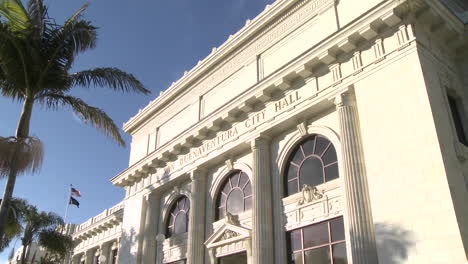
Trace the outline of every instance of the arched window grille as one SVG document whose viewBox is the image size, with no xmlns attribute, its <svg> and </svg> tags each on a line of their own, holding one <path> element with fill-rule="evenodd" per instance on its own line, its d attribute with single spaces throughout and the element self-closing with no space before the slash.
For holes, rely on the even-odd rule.
<svg viewBox="0 0 468 264">
<path fill-rule="evenodd" d="M 336 151 L 332 143 L 325 137 L 318 135 L 314 135 L 307 138 L 297 145 L 290 155 L 285 167 L 285 192 L 286 196 L 299 192 L 305 184 L 311 186 L 315 186 L 339 177 L 337 157 Z"/>
<path fill-rule="evenodd" d="M 233 215 L 237 215 L 243 212 L 251 209 L 252 205 L 252 192 L 251 183 L 249 178 L 247 174 L 241 171 L 235 171 L 228 175 L 222 184 L 218 193 L 216 201 L 216 220 L 224 218 L 226 215 L 226 211 Z"/>
<path fill-rule="evenodd" d="M 189 212 L 190 208 L 190 203 L 189 199 L 185 196 L 181 196 L 172 206 L 169 212 L 166 222 L 166 237 L 171 237 L 171 236 L 184 233 L 188 231 Z"/>
</svg>

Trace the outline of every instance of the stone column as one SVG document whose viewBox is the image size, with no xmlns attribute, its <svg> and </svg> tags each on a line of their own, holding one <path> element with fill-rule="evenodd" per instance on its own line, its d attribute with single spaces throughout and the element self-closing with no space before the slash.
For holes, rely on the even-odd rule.
<svg viewBox="0 0 468 264">
<path fill-rule="evenodd" d="M 114 250 L 118 250 L 118 246 L 119 241 L 117 240 L 112 242 L 111 242 L 109 247 L 110 247 L 109 253 L 108 256 L 108 264 L 118 264 L 117 257 L 115 263 L 114 261 L 113 263 L 113 252 Z M 117 252 L 117 256 L 118 256 L 118 251 Z"/>
<path fill-rule="evenodd" d="M 153 192 L 145 197 L 146 207 L 146 211 L 144 231 L 143 250 L 142 259 L 142 263 L 155 263 L 156 259 L 156 236 L 158 232 L 158 222 L 160 215 L 160 192 Z"/>
<path fill-rule="evenodd" d="M 99 264 L 105 264 L 110 263 L 108 256 L 109 254 L 109 250 L 110 246 L 108 242 L 104 243 L 100 246 L 100 251 Z"/>
<path fill-rule="evenodd" d="M 163 261 L 164 256 L 162 255 L 164 254 L 163 249 L 163 244 L 165 239 L 165 235 L 161 233 L 159 233 L 156 237 L 157 244 L 156 251 L 157 251 L 156 256 L 156 264 L 161 264 Z"/>
<path fill-rule="evenodd" d="M 350 237 L 350 250 L 352 259 L 352 263 L 361 264 L 376 264 L 378 261 L 374 230 L 365 165 L 362 147 L 360 128 L 355 96 L 354 91 L 351 89 L 336 97 L 335 102 L 338 111 L 342 150 L 343 173 L 346 201 L 346 212 L 345 221 L 347 221 Z"/>
<path fill-rule="evenodd" d="M 204 241 L 205 243 L 205 206 L 206 174 L 204 170 L 196 169 L 190 173 L 191 183 L 191 193 L 189 217 L 187 252 L 187 264 L 204 264 L 205 250 Z"/>
<path fill-rule="evenodd" d="M 100 264 L 100 259 L 101 253 L 100 248 L 98 248 L 94 251 L 93 258 L 93 262 L 91 263 L 96 264 Z"/>
<path fill-rule="evenodd" d="M 253 264 L 269 264 L 274 263 L 273 223 L 272 222 L 272 193 L 270 169 L 270 144 L 269 139 L 261 136 L 251 141 L 251 146 L 253 157 L 253 173 L 252 177 L 253 199 L 253 208 L 252 241 L 252 256 Z"/>
<path fill-rule="evenodd" d="M 85 264 L 95 264 L 93 263 L 94 261 L 94 254 L 95 250 L 94 249 L 90 249 L 85 252 Z"/>
<path fill-rule="evenodd" d="M 121 238 L 120 236 L 117 240 L 117 251 L 118 249 L 116 263 L 119 263 L 119 254 L 120 256 L 119 252 L 121 249 Z"/>
<path fill-rule="evenodd" d="M 71 263 L 74 264 L 81 264 L 81 257 L 82 259 L 81 253 L 80 255 L 76 255 L 72 256 Z"/>
</svg>

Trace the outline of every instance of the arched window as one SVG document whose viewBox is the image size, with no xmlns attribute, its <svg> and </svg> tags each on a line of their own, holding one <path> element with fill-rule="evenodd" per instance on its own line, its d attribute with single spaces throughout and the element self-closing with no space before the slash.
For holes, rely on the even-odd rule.
<svg viewBox="0 0 468 264">
<path fill-rule="evenodd" d="M 286 173 L 285 182 L 285 194 L 288 196 L 293 194 L 299 192 L 304 184 L 311 186 L 315 186 L 334 179 L 338 178 L 338 167 L 336 151 L 332 143 L 325 137 L 317 135 L 313 135 L 303 141 L 292 151 L 286 164 L 285 173 Z"/>
<path fill-rule="evenodd" d="M 166 237 L 171 237 L 171 236 L 184 233 L 188 231 L 188 223 L 189 217 L 190 201 L 186 196 L 182 196 L 173 204 L 170 210 L 167 218 L 166 227 Z"/>
<path fill-rule="evenodd" d="M 235 171 L 226 177 L 220 188 L 220 190 L 217 196 L 216 205 L 216 220 L 221 219 L 225 217 L 226 211 L 233 215 L 237 215 L 247 210 L 251 209 L 252 205 L 252 192 L 250 180 L 247 174 L 241 171 Z"/>
</svg>

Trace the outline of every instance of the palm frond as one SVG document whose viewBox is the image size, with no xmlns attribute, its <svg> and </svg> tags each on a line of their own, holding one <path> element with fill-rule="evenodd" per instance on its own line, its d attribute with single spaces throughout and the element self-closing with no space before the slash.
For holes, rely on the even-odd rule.
<svg viewBox="0 0 468 264">
<path fill-rule="evenodd" d="M 95 127 L 100 130 L 106 135 L 115 140 L 120 146 L 125 146 L 125 142 L 121 136 L 118 128 L 110 117 L 102 110 L 98 108 L 90 106 L 80 99 L 75 97 L 61 94 L 53 93 L 46 93 L 35 99 L 47 108 L 55 110 L 60 106 L 70 106 L 75 113 L 86 123 L 89 123 Z"/>
<path fill-rule="evenodd" d="M 19 139 L 15 137 L 0 137 L 0 177 L 5 177 L 12 171 L 19 173 L 24 173 L 28 171 L 34 173 L 38 171 L 42 164 L 44 152 L 42 143 L 39 139 L 35 137 L 21 138 Z"/>
<path fill-rule="evenodd" d="M 78 19 L 82 17 L 82 13 L 86 10 L 89 5 L 89 3 L 85 3 L 80 9 L 75 12 L 72 16 L 67 19 L 64 25 L 68 25 L 66 24 L 74 22 Z"/>
<path fill-rule="evenodd" d="M 22 199 L 16 198 L 12 198 L 7 212 L 6 225 L 5 229 L 5 233 L 0 242 L 0 252 L 2 252 L 5 248 L 9 246 L 10 242 L 21 234 L 23 230 L 22 226 L 23 220 L 24 222 L 27 206 L 28 206 L 26 201 Z M 0 199 L 1 204 L 2 199 Z"/>
<path fill-rule="evenodd" d="M 138 92 L 149 95 L 150 91 L 146 89 L 142 83 L 131 74 L 125 72 L 119 69 L 115 68 L 94 68 L 96 69 L 82 71 L 71 75 L 72 84 L 85 87 L 96 86 L 94 87 L 101 86 L 99 87 L 105 86 L 109 87 L 117 91 L 128 92 Z"/>
<path fill-rule="evenodd" d="M 13 31 L 17 31 L 18 32 L 23 31 L 29 28 L 30 24 L 29 18 L 27 13 L 21 1 L 22 0 L 2 0 L 0 4 L 0 14 L 6 21 Z"/>
<path fill-rule="evenodd" d="M 97 38 L 97 29 L 91 22 L 83 20 L 73 20 L 61 27 L 57 27 L 51 30 L 49 39 L 47 41 L 48 48 L 45 55 L 48 59 L 46 64 L 42 67 L 38 82 L 38 86 L 48 86 L 48 82 L 52 81 L 57 79 L 54 73 L 59 73 L 64 76 L 59 79 L 67 78 L 67 75 L 61 73 L 68 71 L 72 66 L 77 55 L 80 53 L 93 48 L 96 46 Z"/>
<path fill-rule="evenodd" d="M 33 36 L 39 38 L 37 39 L 43 38 L 48 39 L 48 35 L 51 29 L 55 28 L 57 26 L 53 20 L 49 18 L 48 13 L 48 7 L 44 4 L 43 0 L 29 0 L 27 7 L 27 13 L 28 13 L 32 29 L 34 32 Z"/>
<path fill-rule="evenodd" d="M 90 21 L 82 20 L 74 21 L 69 22 L 52 34 L 51 46 L 54 53 L 50 55 L 52 60 L 62 63 L 67 71 L 71 67 L 77 54 L 96 47 L 97 39 L 97 27 L 93 26 Z"/>
<path fill-rule="evenodd" d="M 17 32 L 12 32 L 11 28 L 3 23 L 0 23 L 0 61 L 3 78 L 15 83 L 16 83 L 18 87 L 30 87 L 29 82 L 30 82 L 29 77 L 32 64 L 29 57 L 26 56 L 28 44 L 28 40 L 18 36 Z"/>
</svg>

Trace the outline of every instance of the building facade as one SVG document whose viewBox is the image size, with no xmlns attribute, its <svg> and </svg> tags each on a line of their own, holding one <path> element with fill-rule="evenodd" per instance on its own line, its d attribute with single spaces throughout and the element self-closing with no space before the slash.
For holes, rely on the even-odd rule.
<svg viewBox="0 0 468 264">
<path fill-rule="evenodd" d="M 105 221 L 80 228 L 75 235 L 80 241 L 74 252 L 73 263 L 116 263 L 95 256 L 110 255 L 109 244 L 116 250 L 116 262 L 125 264 L 144 263 L 236 264 L 335 263 L 373 264 L 378 263 L 466 263 L 468 250 L 468 133 L 467 105 L 468 77 L 468 7 L 465 1 L 413 0 L 277 0 L 232 36 L 124 124 L 124 130 L 132 136 L 129 167 L 111 180 L 113 184 L 126 190 L 125 207 L 114 222 L 115 232 L 105 239 L 102 230 L 109 230 Z"/>
<path fill-rule="evenodd" d="M 104 211 L 100 214 L 79 225 L 74 226 L 74 231 L 72 235 L 74 246 L 73 253 L 70 258 L 71 263 L 84 264 L 96 264 L 103 263 L 116 264 L 118 261 L 118 247 L 121 239 L 122 231 L 122 223 L 124 208 L 124 202 L 122 202 Z"/>
</svg>

